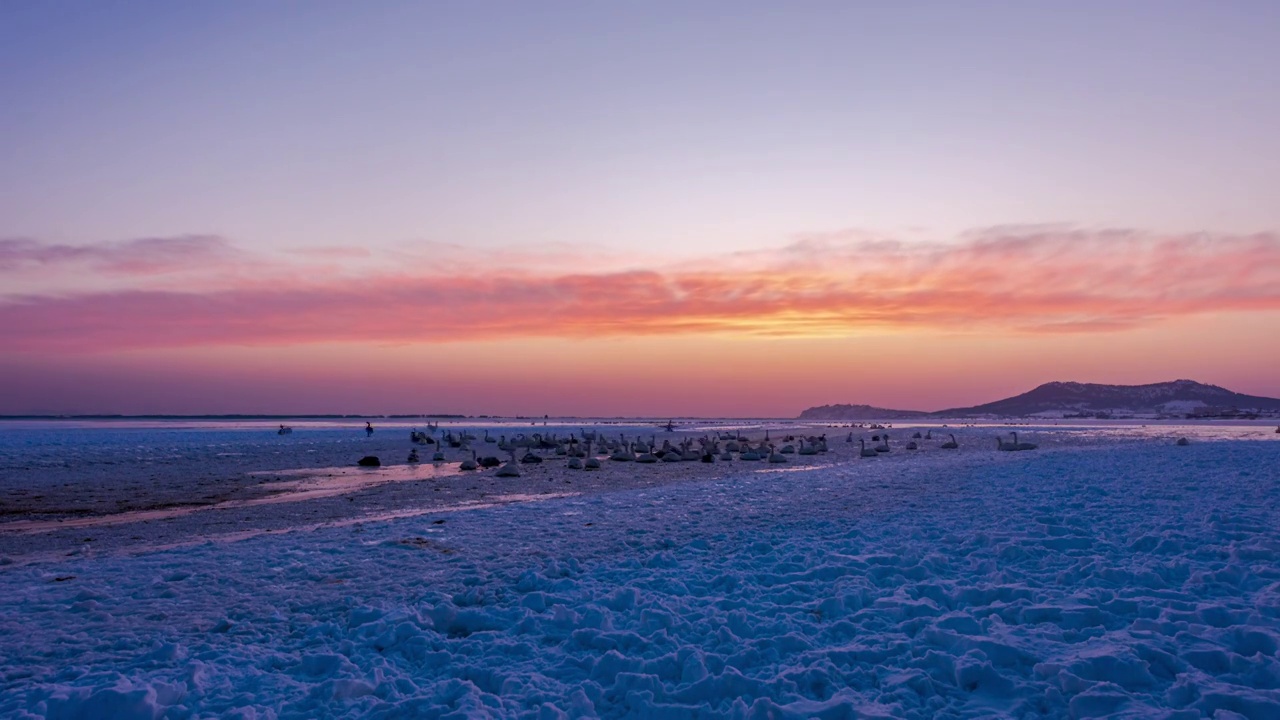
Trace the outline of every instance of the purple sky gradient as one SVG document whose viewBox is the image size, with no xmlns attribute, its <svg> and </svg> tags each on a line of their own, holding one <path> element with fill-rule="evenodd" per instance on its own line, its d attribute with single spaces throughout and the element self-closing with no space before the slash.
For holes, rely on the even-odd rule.
<svg viewBox="0 0 1280 720">
<path fill-rule="evenodd" d="M 1263 394 L 1280 390 L 1264 371 L 1276 357 L 1240 360 L 1278 317 L 1235 245 L 1219 265 L 1165 267 L 1147 254 L 1092 270 L 1087 256 L 1126 251 L 1120 236 L 1203 238 L 1209 243 L 1273 236 L 1280 228 L 1280 3 L 1266 1 L 1000 2 L 435 3 L 51 2 L 0 5 L 0 318 L 0 365 L 45 395 L 0 403 L 0 413 L 63 408 L 109 412 L 164 364 L 173 384 L 198 375 L 194 351 L 242 353 L 242 363 L 286 375 L 286 356 L 309 343 L 353 342 L 363 331 L 326 332 L 322 301 L 296 311 L 314 325 L 288 328 L 288 313 L 263 313 L 280 326 L 276 361 L 241 316 L 206 311 L 214 291 L 241 300 L 269 285 L 295 301 L 318 291 L 373 304 L 403 286 L 521 276 L 538 292 L 624 273 L 715 276 L 719 292 L 768 294 L 767 308 L 801 307 L 831 340 L 829 311 L 847 296 L 807 297 L 810 268 L 760 286 L 749 274 L 816 239 L 888 240 L 915 249 L 953 245 L 958 258 L 995 227 L 1068 229 L 1064 247 L 1084 275 L 959 309 L 931 300 L 895 316 L 919 353 L 946 353 L 954 341 L 937 332 L 938 317 L 959 316 L 960 331 L 1044 334 L 1046 326 L 1128 363 L 1109 374 L 1067 350 L 1041 374 L 1018 372 L 1015 380 L 1164 380 L 1142 376 L 1142 333 L 1162 322 L 1158 369 Z M 667 314 L 601 302 L 606 318 L 643 326 L 636 355 L 667 364 L 681 342 L 647 335 L 664 324 L 703 327 L 705 302 Z M 1063 294 L 1097 282 L 1102 297 L 1115 297 L 1126 272 L 1136 280 L 1140 322 Z M 447 303 L 413 308 L 413 329 L 373 332 L 377 342 L 431 343 L 449 309 Z M 487 333 L 480 327 L 474 347 L 448 357 L 470 364 L 492 343 L 580 334 L 543 329 Z M 969 268 L 963 264 L 935 284 L 905 271 L 891 276 L 927 298 L 952 298 Z M 1173 338 L 1213 318 L 1226 312 L 1212 349 L 1190 348 L 1181 366 Z M 88 405 L 88 367 L 113 368 L 123 393 Z M 469 378 L 478 412 L 537 411 L 528 400 L 481 397 L 483 382 Z M 817 267 L 828 277 L 853 278 L 870 245 Z M 916 388 L 886 380 L 909 405 L 950 392 L 941 384 Z M 189 293 L 190 314 L 146 306 L 163 292 Z M 704 358 L 713 365 L 767 345 L 725 343 Z M 524 300 L 490 310 L 503 323 L 520 326 Z M 546 358 L 525 385 L 561 383 Z M 407 364 L 373 351 L 369 367 L 388 373 Z M 155 411 L 202 412 L 199 399 L 188 398 Z M 81 310 L 59 325 L 56 308 L 93 307 L 108 319 Z M 760 413 L 794 411 L 782 397 L 761 404 Z M 467 305 L 469 329 L 488 310 Z M 378 386 L 392 405 L 394 378 Z M 712 323 L 743 322 L 716 310 Z M 317 369 L 313 387 L 333 380 Z M 1013 253 L 1032 275 L 1038 266 Z"/>
</svg>

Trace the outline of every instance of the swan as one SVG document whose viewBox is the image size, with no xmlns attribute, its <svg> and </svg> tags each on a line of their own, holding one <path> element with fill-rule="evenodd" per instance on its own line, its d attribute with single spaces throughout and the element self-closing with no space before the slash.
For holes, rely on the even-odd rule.
<svg viewBox="0 0 1280 720">
<path fill-rule="evenodd" d="M 1037 449 L 1038 445 L 1034 443 L 1020 442 L 1019 443 L 1016 431 L 1012 433 L 1014 441 L 1015 449 L 1021 451 Z"/>
<path fill-rule="evenodd" d="M 278 435 L 282 435 L 291 434 L 293 431 L 291 427 L 281 424 L 277 432 Z M 1280 429 L 1277 430 L 1280 432 Z"/>
<path fill-rule="evenodd" d="M 416 449 L 411 449 L 406 462 L 412 464 L 419 463 L 420 461 L 418 454 Z"/>
<path fill-rule="evenodd" d="M 882 444 L 875 447 L 874 450 L 879 453 L 887 453 L 891 451 L 889 444 L 889 437 L 886 433 L 882 437 Z"/>
<path fill-rule="evenodd" d="M 761 459 L 760 455 L 748 445 L 742 451 L 739 456 L 739 460 L 746 461 L 757 461 Z"/>
<path fill-rule="evenodd" d="M 511 460 L 498 469 L 495 474 L 496 477 L 521 477 L 521 472 L 516 461 L 514 449 L 510 452 Z"/>
<path fill-rule="evenodd" d="M 849 432 L 847 436 L 846 441 L 848 443 L 852 443 L 853 441 L 853 433 Z"/>
<path fill-rule="evenodd" d="M 485 433 L 483 440 L 486 443 L 492 444 L 497 442 L 497 440 L 493 438 L 489 435 L 489 432 L 486 428 Z"/>
<path fill-rule="evenodd" d="M 465 471 L 477 470 L 478 464 L 474 449 L 471 453 L 471 458 L 463 460 L 460 464 L 459 469 Z"/>
<path fill-rule="evenodd" d="M 719 458 L 721 461 L 728 462 L 733 460 L 733 457 L 730 451 L 726 447 L 726 450 L 721 454 Z"/>
<path fill-rule="evenodd" d="M 647 449 L 634 459 L 637 463 L 652 464 L 658 462 L 658 458 Z"/>
<path fill-rule="evenodd" d="M 437 444 L 437 450 L 433 453 L 432 462 L 442 462 L 446 460 L 445 455 L 440 444 Z"/>
<path fill-rule="evenodd" d="M 1186 437 L 1182 437 L 1177 440 L 1175 444 L 1178 446 L 1187 446 L 1191 443 L 1189 441 Z"/>
<path fill-rule="evenodd" d="M 1000 451 L 1014 451 L 1019 450 L 1015 442 L 1006 442 L 998 436 L 995 438 L 997 441 L 997 449 Z"/>
<path fill-rule="evenodd" d="M 874 449 L 865 447 L 865 439 L 859 438 L 860 448 L 860 456 L 865 458 L 878 457 L 878 453 Z"/>
<path fill-rule="evenodd" d="M 543 462 L 543 458 L 541 456 L 537 455 L 530 450 L 521 458 L 520 462 L 524 464 L 539 464 Z"/>
<path fill-rule="evenodd" d="M 959 446 L 955 439 L 953 434 L 949 434 L 950 440 L 941 444 L 939 448 L 946 449 L 958 449 Z"/>
<path fill-rule="evenodd" d="M 631 452 L 630 445 L 626 445 L 625 447 L 621 447 L 614 453 L 610 456 L 610 460 L 622 462 L 630 462 L 636 460 L 636 456 Z"/>
<path fill-rule="evenodd" d="M 767 458 L 768 462 L 773 463 L 786 463 L 787 459 L 785 456 L 774 450 L 774 445 L 769 445 L 770 452 Z"/>
<path fill-rule="evenodd" d="M 567 468 L 570 469 L 578 470 L 583 468 L 583 462 L 578 456 L 574 456 L 569 458 L 567 465 Z"/>
<path fill-rule="evenodd" d="M 912 436 L 913 439 L 922 439 L 922 434 L 918 431 L 916 431 Z"/>
<path fill-rule="evenodd" d="M 367 436 L 371 436 L 375 430 L 369 421 L 368 423 L 367 421 L 365 431 Z"/>
<path fill-rule="evenodd" d="M 918 450 L 918 444 L 913 440 L 905 446 L 907 450 Z"/>
<path fill-rule="evenodd" d="M 583 468 L 587 470 L 595 470 L 601 468 L 601 462 L 591 450 L 593 439 L 587 439 L 584 457 Z M 592 438 L 595 438 L 593 433 Z"/>
</svg>

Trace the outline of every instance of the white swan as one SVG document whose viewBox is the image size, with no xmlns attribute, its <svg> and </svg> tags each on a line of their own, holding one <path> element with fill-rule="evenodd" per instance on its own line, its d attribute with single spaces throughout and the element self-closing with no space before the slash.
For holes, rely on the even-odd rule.
<svg viewBox="0 0 1280 720">
<path fill-rule="evenodd" d="M 459 469 L 465 471 L 477 470 L 478 466 L 478 462 L 476 458 L 476 454 L 473 449 L 471 452 L 471 458 L 463 460 L 460 464 Z"/>
<path fill-rule="evenodd" d="M 498 469 L 494 476 L 498 477 L 520 477 L 521 473 L 516 459 L 514 449 L 511 452 L 511 460 Z"/>
</svg>

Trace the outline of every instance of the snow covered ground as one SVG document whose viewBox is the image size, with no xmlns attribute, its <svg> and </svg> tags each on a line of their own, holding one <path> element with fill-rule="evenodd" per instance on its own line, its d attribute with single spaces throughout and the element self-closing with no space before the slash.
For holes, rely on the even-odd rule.
<svg viewBox="0 0 1280 720">
<path fill-rule="evenodd" d="M 447 508 L 387 521 L 293 525 L 294 531 L 147 551 L 97 552 L 0 568 L 0 716 L 92 718 L 278 717 L 823 717 L 1280 717 L 1280 441 L 1198 440 L 1190 445 L 1086 433 L 1041 436 L 1037 452 L 997 453 L 986 430 L 966 430 L 961 451 L 903 452 L 862 461 L 841 442 L 815 467 L 724 464 L 681 481 L 596 487 L 567 496 L 557 468 L 536 479 L 541 499 L 455 512 Z M 613 473 L 667 472 L 668 468 L 627 466 Z"/>
</svg>

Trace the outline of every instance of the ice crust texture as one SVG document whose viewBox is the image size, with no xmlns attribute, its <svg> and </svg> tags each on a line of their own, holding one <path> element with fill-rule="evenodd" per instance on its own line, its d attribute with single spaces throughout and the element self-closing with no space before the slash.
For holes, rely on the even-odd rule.
<svg viewBox="0 0 1280 720">
<path fill-rule="evenodd" d="M 1179 448 L 1154 442 L 970 456 L 923 455 L 912 461 L 856 463 L 814 471 L 746 474 L 726 480 L 626 491 L 116 557 L 96 557 L 0 568 L 0 716 L 17 718 L 602 717 L 688 718 L 1041 717 L 1280 718 L 1280 443 L 1220 441 Z"/>
</svg>

